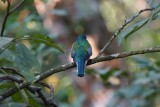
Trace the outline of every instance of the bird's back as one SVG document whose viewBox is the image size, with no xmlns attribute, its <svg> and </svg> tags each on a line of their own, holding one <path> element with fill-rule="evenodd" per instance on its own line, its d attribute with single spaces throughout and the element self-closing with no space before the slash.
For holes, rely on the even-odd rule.
<svg viewBox="0 0 160 107">
<path fill-rule="evenodd" d="M 87 40 L 82 40 L 84 41 L 80 40 L 82 41 L 76 41 L 73 47 L 76 53 L 75 58 L 76 61 L 85 60 L 87 60 L 87 57 L 85 56 L 88 56 L 88 51 L 87 51 L 90 46 L 90 45 Z"/>
</svg>

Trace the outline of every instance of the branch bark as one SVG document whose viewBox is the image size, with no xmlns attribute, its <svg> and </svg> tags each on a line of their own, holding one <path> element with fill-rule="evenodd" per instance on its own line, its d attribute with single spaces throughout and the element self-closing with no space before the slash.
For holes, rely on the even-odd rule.
<svg viewBox="0 0 160 107">
<path fill-rule="evenodd" d="M 51 107 L 57 107 L 57 106 L 53 100 L 50 100 L 50 97 L 48 100 L 42 92 L 41 93 L 41 88 L 34 86 L 29 86 L 28 89 L 31 93 L 35 94 L 36 92 L 39 96 L 39 98 L 41 98 L 46 107 L 47 106 L 51 106 L 49 107 L 53 106 Z"/>
<path fill-rule="evenodd" d="M 40 85 L 45 87 L 51 89 L 51 86 L 48 84 L 42 81 L 39 81 L 38 84 L 40 84 Z"/>
<path fill-rule="evenodd" d="M 1 77 L 0 78 L 0 82 L 5 80 L 9 80 L 19 83 L 19 84 L 23 82 L 23 80 L 19 78 L 13 77 L 15 76 L 6 75 Z"/>
<path fill-rule="evenodd" d="M 125 20 L 124 24 L 116 31 L 110 39 L 100 51 L 100 53 L 98 54 L 97 58 L 101 56 L 106 49 L 110 46 L 112 42 L 124 28 L 136 18 L 142 13 L 146 11 L 152 11 L 156 8 L 147 8 L 142 10 L 141 10 L 137 13 L 139 14 L 137 14 L 130 19 L 129 20 Z"/>
<path fill-rule="evenodd" d="M 10 67 L 0 67 L 0 69 L 4 70 L 5 71 L 12 72 L 12 73 L 17 75 L 21 77 L 25 77 L 21 74 L 20 73 L 17 69 Z"/>
</svg>

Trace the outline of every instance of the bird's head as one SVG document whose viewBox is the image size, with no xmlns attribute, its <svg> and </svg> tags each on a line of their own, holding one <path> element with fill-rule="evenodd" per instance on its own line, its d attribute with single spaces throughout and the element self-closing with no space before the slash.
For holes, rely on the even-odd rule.
<svg viewBox="0 0 160 107">
<path fill-rule="evenodd" d="M 86 38 L 87 37 L 83 34 L 80 34 L 77 39 L 78 40 L 85 40 Z"/>
</svg>

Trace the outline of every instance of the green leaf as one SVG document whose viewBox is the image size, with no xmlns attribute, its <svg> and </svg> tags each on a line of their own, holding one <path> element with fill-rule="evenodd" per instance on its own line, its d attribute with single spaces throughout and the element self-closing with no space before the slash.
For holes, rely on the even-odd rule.
<svg viewBox="0 0 160 107">
<path fill-rule="evenodd" d="M 29 101 L 29 100 L 28 96 L 27 96 L 25 91 L 23 90 L 19 90 L 19 91 L 11 96 L 11 97 L 14 102 L 25 103 L 27 104 Z"/>
<path fill-rule="evenodd" d="M 41 103 L 37 101 L 34 97 L 35 96 L 32 96 L 26 89 L 25 91 L 29 99 L 29 105 L 33 107 L 40 107 L 43 106 L 39 104 Z"/>
<path fill-rule="evenodd" d="M 20 91 L 18 91 L 18 92 L 12 95 L 11 97 L 14 102 L 16 102 L 23 103 L 24 101 L 23 97 Z"/>
<path fill-rule="evenodd" d="M 0 89 L 9 88 L 13 87 L 15 85 L 13 83 L 9 82 L 7 83 L 0 84 Z"/>
<path fill-rule="evenodd" d="M 146 23 L 150 20 L 149 19 L 146 19 L 142 20 L 131 26 L 124 31 L 120 33 L 118 37 L 118 41 L 119 45 L 122 43 L 123 39 L 128 37 L 132 34 L 138 30 L 146 24 L 148 24 Z"/>
<path fill-rule="evenodd" d="M 62 52 L 63 54 L 64 52 L 53 40 L 53 39 L 45 35 L 41 34 L 35 34 L 33 35 L 27 35 L 22 38 L 22 40 L 31 40 L 38 43 L 42 43 L 46 45 L 54 48 Z"/>
<path fill-rule="evenodd" d="M 117 71 L 116 69 L 105 69 L 102 74 L 102 69 L 100 75 L 101 79 L 105 81 Z"/>
<path fill-rule="evenodd" d="M 159 1 L 157 0 L 146 0 L 149 7 L 153 7 L 157 6 L 158 3 L 159 5 Z"/>
<path fill-rule="evenodd" d="M 154 8 L 156 9 L 152 12 L 151 19 L 153 20 L 157 18 L 160 12 L 160 4 L 159 4 Z"/>
<path fill-rule="evenodd" d="M 94 69 L 86 69 L 86 74 L 93 75 L 91 74 L 95 74 L 95 73 Z"/>
<path fill-rule="evenodd" d="M 2 47 L 10 43 L 13 39 L 13 38 L 4 37 L 0 37 L 0 48 L 4 48 Z"/>
<path fill-rule="evenodd" d="M 40 65 L 34 55 L 32 55 L 32 54 L 23 44 L 19 43 L 17 43 L 15 47 L 16 48 L 15 51 L 15 56 L 14 60 L 18 68 L 25 77 L 27 80 L 32 81 L 35 79 L 34 73 L 37 72 L 41 71 L 40 70 Z"/>
</svg>

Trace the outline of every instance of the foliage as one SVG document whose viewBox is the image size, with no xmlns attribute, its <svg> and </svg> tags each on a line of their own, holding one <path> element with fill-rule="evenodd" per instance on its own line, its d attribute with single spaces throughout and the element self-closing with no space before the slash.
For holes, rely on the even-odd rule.
<svg viewBox="0 0 160 107">
<path fill-rule="evenodd" d="M 33 83 L 37 74 L 41 73 L 50 68 L 63 62 L 59 57 L 59 56 L 63 54 L 65 49 L 60 48 L 61 43 L 55 38 L 51 37 L 47 31 L 44 31 L 44 28 L 42 24 L 42 20 L 43 16 L 39 16 L 33 4 L 33 1 L 29 1 L 26 6 L 18 10 L 8 19 L 3 37 L 0 37 L 0 77 L 6 75 L 12 75 L 19 79 L 20 77 L 1 68 L 6 67 L 12 67 L 17 69 L 24 77 L 24 81 L 29 81 Z M 159 107 L 160 96 L 160 76 L 159 72 L 160 66 L 159 53 L 154 53 L 151 55 L 146 55 L 138 57 L 132 57 L 127 59 L 127 64 L 128 68 L 124 71 L 119 69 L 105 69 L 101 72 L 94 69 L 87 69 L 87 75 L 98 75 L 99 80 L 107 87 L 112 87 L 116 86 L 113 98 L 112 97 L 111 103 L 106 107 L 121 107 L 121 103 L 125 102 L 130 107 Z M 135 45 L 133 47 L 131 43 L 135 38 L 135 42 L 139 40 L 139 35 L 142 34 L 142 40 L 141 42 L 145 44 L 146 36 L 144 35 L 150 34 L 157 37 L 153 38 L 153 45 L 158 45 L 160 38 L 158 37 L 159 33 L 155 32 L 151 29 L 147 28 L 155 21 L 159 21 L 160 11 L 160 5 L 154 2 L 154 0 L 148 1 L 150 6 L 155 8 L 155 9 L 148 18 L 142 18 L 126 27 L 118 36 L 118 40 L 119 44 L 123 46 L 125 50 L 130 50 L 136 48 L 140 48 Z M 54 97 L 61 107 L 78 107 L 82 106 L 82 102 L 85 100 L 86 96 L 82 94 L 77 94 L 77 90 L 73 87 L 72 80 L 67 76 L 62 74 L 62 76 L 58 76 L 53 78 L 53 80 L 57 80 L 60 84 L 56 84 L 56 93 Z M 6 99 L 5 102 L 0 102 L 0 106 L 7 107 L 37 107 L 44 106 L 43 102 L 38 97 L 29 91 L 25 89 L 20 90 L 9 98 Z M 0 81 L 0 95 L 5 92 L 9 89 L 15 86 L 18 86 L 18 84 L 12 81 Z M 122 77 L 127 80 L 128 84 L 121 85 L 114 84 L 114 82 L 110 81 L 111 76 L 120 81 Z M 53 13 L 62 16 L 66 15 L 66 11 L 53 10 Z M 46 93 L 46 96 L 49 96 L 49 93 L 44 87 L 42 92 Z M 0 18 L 2 18 L 2 14 L 5 10 L 0 14 Z M 124 45 L 124 39 L 128 42 Z M 6 3 L 6 0 L 0 0 L 5 3 Z M 37 83 L 33 85 L 38 86 Z M 20 1 L 16 1 L 17 4 Z M 2 20 L 0 23 L 2 26 Z"/>
</svg>

